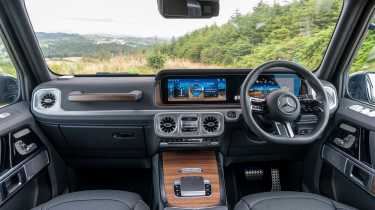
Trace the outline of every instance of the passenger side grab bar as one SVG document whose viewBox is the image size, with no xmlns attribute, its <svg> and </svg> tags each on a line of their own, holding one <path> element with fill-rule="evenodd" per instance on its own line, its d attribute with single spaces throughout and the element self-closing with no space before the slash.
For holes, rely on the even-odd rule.
<svg viewBox="0 0 375 210">
<path fill-rule="evenodd" d="M 70 93 L 68 97 L 68 100 L 72 102 L 99 102 L 116 101 L 120 101 L 133 102 L 138 101 L 142 98 L 143 94 L 143 92 L 139 90 L 135 90 L 130 92 L 124 93 L 108 93 L 110 92 L 104 93 L 87 92 L 75 91 Z"/>
</svg>

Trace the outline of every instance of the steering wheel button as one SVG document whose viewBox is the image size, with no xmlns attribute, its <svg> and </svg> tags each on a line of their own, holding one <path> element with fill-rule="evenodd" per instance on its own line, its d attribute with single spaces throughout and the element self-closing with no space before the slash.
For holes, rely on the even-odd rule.
<svg viewBox="0 0 375 210">
<path fill-rule="evenodd" d="M 227 117 L 230 118 L 234 119 L 237 118 L 237 113 L 234 111 L 231 111 L 227 112 Z"/>
</svg>

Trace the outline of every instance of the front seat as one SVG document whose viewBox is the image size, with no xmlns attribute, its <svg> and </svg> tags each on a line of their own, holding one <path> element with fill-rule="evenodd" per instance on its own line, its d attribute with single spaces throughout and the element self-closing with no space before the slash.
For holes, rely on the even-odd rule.
<svg viewBox="0 0 375 210">
<path fill-rule="evenodd" d="M 32 209 L 33 210 L 149 210 L 149 208 L 142 200 L 140 196 L 134 193 L 126 192 L 122 191 L 108 190 L 94 190 L 92 191 L 84 191 L 65 194 L 57 197 L 39 206 Z"/>
<path fill-rule="evenodd" d="M 263 193 L 255 194 L 243 197 L 237 204 L 233 210 L 355 210 L 357 209 L 336 202 L 327 198 L 314 194 L 298 192 L 269 192 Z"/>
</svg>

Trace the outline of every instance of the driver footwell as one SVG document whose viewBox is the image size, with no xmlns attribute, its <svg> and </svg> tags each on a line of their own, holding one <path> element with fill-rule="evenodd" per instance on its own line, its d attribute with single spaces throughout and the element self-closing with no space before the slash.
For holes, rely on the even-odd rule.
<svg viewBox="0 0 375 210">
<path fill-rule="evenodd" d="M 231 165 L 225 169 L 225 177 L 228 201 L 229 205 L 233 207 L 239 200 L 241 198 L 247 195 L 263 192 L 280 191 L 301 191 L 303 171 L 303 162 L 288 163 L 280 162 L 253 162 L 251 163 L 240 163 Z"/>
</svg>

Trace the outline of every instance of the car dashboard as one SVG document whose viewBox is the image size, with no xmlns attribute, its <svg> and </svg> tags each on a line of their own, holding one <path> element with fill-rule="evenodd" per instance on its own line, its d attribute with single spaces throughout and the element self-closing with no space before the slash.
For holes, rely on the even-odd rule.
<svg viewBox="0 0 375 210">
<path fill-rule="evenodd" d="M 45 132 L 68 162 L 74 165 L 91 164 L 91 158 L 102 158 L 104 165 L 106 161 L 112 164 L 121 160 L 126 162 L 120 164 L 147 164 L 147 156 L 154 154 L 162 150 L 175 149 L 209 148 L 219 150 L 224 154 L 230 156 L 250 155 L 249 148 L 255 149 L 252 154 L 269 154 L 271 147 L 265 146 L 263 141 L 247 129 L 241 117 L 240 92 L 242 83 L 250 70 L 244 69 L 220 70 L 206 69 L 208 70 L 165 70 L 154 76 L 132 77 L 84 77 L 60 78 L 40 85 L 34 90 L 31 110 Z M 302 78 L 287 69 L 277 69 L 260 75 L 255 85 L 247 91 L 251 97 L 260 100 L 273 91 L 280 89 L 291 91 L 299 97 L 316 97 L 313 88 Z M 317 116 L 313 114 L 306 114 L 296 121 L 294 129 L 298 135 L 305 135 L 313 129 L 317 121 Z M 277 152 L 271 155 L 278 155 L 284 153 L 291 156 L 290 148 L 278 145 Z M 330 83 L 324 83 L 325 87 L 336 92 Z M 337 100 L 331 100 L 334 106 L 337 107 Z M 258 116 L 264 115 L 259 111 Z"/>
</svg>

